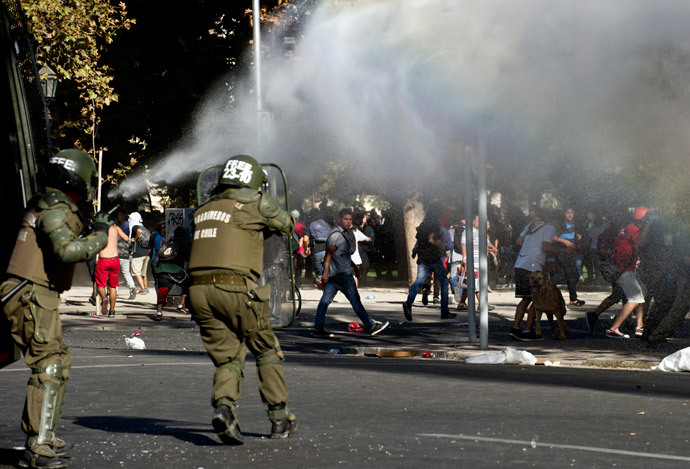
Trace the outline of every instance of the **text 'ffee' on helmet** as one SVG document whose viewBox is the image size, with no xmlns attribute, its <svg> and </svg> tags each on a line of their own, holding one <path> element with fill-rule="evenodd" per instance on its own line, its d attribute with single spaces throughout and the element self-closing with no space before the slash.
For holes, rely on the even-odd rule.
<svg viewBox="0 0 690 469">
<path fill-rule="evenodd" d="M 94 190 L 97 183 L 97 173 L 95 165 L 93 161 L 85 152 L 75 149 L 68 149 L 61 151 L 49 159 L 46 169 L 47 185 L 61 190 L 65 192 L 73 192 L 79 195 L 86 200 L 92 200 Z"/>
<path fill-rule="evenodd" d="M 247 155 L 236 155 L 229 159 L 226 163 L 220 175 L 219 184 L 230 187 L 248 187 L 257 190 L 261 189 L 265 176 L 261 166 L 255 159 Z"/>
<path fill-rule="evenodd" d="M 633 217 L 634 220 L 640 220 L 644 219 L 647 214 L 652 210 L 644 206 L 639 206 L 634 210 Z"/>
</svg>

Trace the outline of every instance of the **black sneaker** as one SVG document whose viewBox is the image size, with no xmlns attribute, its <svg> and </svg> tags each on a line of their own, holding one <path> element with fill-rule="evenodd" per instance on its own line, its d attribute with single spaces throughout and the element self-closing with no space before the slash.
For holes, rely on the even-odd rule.
<svg viewBox="0 0 690 469">
<path fill-rule="evenodd" d="M 389 322 L 387 322 L 383 323 L 379 321 L 375 321 L 375 324 L 369 332 L 370 336 L 375 336 L 381 332 L 389 326 Z"/>
<path fill-rule="evenodd" d="M 518 328 L 512 327 L 509 333 L 509 335 L 515 340 L 522 340 L 522 331 Z"/>
<path fill-rule="evenodd" d="M 88 298 L 90 299 L 88 300 L 91 305 L 96 306 L 97 304 L 96 298 L 92 296 L 92 297 Z"/>
<path fill-rule="evenodd" d="M 446 312 L 441 314 L 441 319 L 452 319 L 458 316 L 456 315 L 458 314 L 450 312 Z"/>
<path fill-rule="evenodd" d="M 426 306 L 427 304 L 428 306 L 428 299 L 429 291 L 427 288 L 423 288 L 422 291 L 422 304 Z"/>
<path fill-rule="evenodd" d="M 409 321 L 413 321 L 411 310 L 410 306 L 405 302 L 402 305 L 403 311 L 405 318 Z"/>
<path fill-rule="evenodd" d="M 586 322 L 589 330 L 592 334 L 594 332 L 594 328 L 598 318 L 597 314 L 593 311 L 590 311 L 586 313 Z"/>
<path fill-rule="evenodd" d="M 581 306 L 585 304 L 585 301 L 583 300 L 578 299 L 574 300 L 571 300 L 569 303 L 570 306 Z"/>
<path fill-rule="evenodd" d="M 539 341 L 543 340 L 543 336 L 541 335 L 536 334 L 533 330 L 528 331 L 530 332 L 522 332 L 521 337 L 519 340 L 524 341 Z"/>
<path fill-rule="evenodd" d="M 228 445 L 239 445 L 243 444 L 243 439 L 238 422 L 236 420 L 230 408 L 224 405 L 220 405 L 215 408 L 212 420 L 212 425 L 222 442 Z"/>
<path fill-rule="evenodd" d="M 327 331 L 323 329 L 314 329 L 310 332 L 313 337 L 324 338 L 330 338 L 334 337 L 334 334 Z"/>
</svg>

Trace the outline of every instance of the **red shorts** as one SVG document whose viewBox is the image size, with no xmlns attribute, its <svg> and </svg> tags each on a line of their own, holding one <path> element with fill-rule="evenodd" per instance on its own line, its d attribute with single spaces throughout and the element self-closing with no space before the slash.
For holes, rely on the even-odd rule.
<svg viewBox="0 0 690 469">
<path fill-rule="evenodd" d="M 99 259 L 95 271 L 95 276 L 96 286 L 104 288 L 107 286 L 113 288 L 117 288 L 119 284 L 120 262 L 119 258 L 115 258 L 111 259 Z"/>
</svg>

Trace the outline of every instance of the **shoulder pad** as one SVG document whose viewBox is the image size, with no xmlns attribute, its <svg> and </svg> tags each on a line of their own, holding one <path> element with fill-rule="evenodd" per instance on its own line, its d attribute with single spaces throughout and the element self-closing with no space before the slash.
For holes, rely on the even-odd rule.
<svg viewBox="0 0 690 469">
<path fill-rule="evenodd" d="M 234 196 L 233 198 L 239 202 L 244 203 L 254 202 L 258 201 L 261 196 L 259 192 L 253 189 L 249 188 L 239 188 L 234 190 Z"/>
<path fill-rule="evenodd" d="M 53 208 L 54 206 L 62 203 L 68 205 L 71 211 L 76 211 L 77 209 L 76 205 L 63 193 L 58 191 L 51 191 L 42 195 L 38 200 L 37 205 L 40 209 L 45 210 Z"/>
<path fill-rule="evenodd" d="M 41 228 L 47 233 L 49 233 L 66 224 L 67 214 L 64 210 L 56 209 L 50 209 L 45 211 L 41 214 L 40 223 Z"/>
<path fill-rule="evenodd" d="M 259 203 L 259 211 L 262 216 L 269 218 L 273 218 L 277 216 L 280 212 L 280 208 L 275 200 L 270 195 L 266 194 L 262 194 Z"/>
</svg>

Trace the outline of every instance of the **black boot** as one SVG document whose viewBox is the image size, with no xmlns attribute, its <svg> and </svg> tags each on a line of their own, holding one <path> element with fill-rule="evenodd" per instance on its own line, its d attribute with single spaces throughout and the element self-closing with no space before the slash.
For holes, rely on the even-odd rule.
<svg viewBox="0 0 690 469">
<path fill-rule="evenodd" d="M 282 439 L 289 437 L 294 433 L 297 427 L 297 424 L 295 415 L 291 413 L 285 404 L 270 405 L 267 412 L 272 423 L 271 434 L 271 438 Z"/>
<path fill-rule="evenodd" d="M 68 467 L 66 461 L 56 456 L 48 456 L 39 454 L 25 448 L 23 455 L 18 462 L 20 467 L 36 468 L 59 469 Z"/>
<path fill-rule="evenodd" d="M 228 445 L 239 445 L 243 444 L 243 439 L 240 428 L 233 411 L 231 408 L 225 405 L 219 405 L 215 408 L 212 420 L 212 425 L 222 442 Z"/>
<path fill-rule="evenodd" d="M 65 441 L 60 438 L 55 437 L 51 443 L 51 447 L 58 457 L 64 457 L 69 455 L 74 448 L 74 444 Z"/>
</svg>

